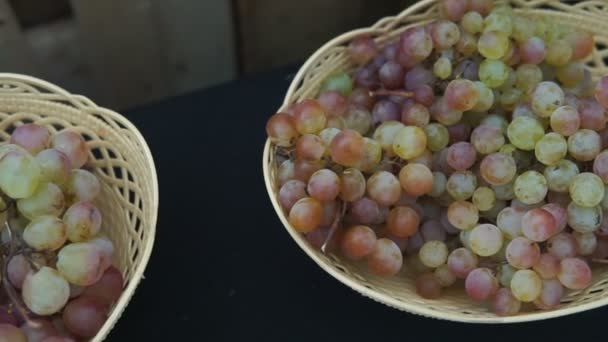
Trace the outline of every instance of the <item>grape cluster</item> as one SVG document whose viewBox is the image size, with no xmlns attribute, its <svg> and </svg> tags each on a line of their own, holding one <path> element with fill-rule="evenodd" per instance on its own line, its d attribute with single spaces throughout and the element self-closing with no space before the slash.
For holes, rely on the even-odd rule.
<svg viewBox="0 0 608 342">
<path fill-rule="evenodd" d="M 267 133 L 276 150 L 278 200 L 294 229 L 305 235 L 311 244 L 325 251 L 339 252 L 349 260 L 366 262 L 372 273 L 387 276 L 416 274 L 415 287 L 422 298 L 439 298 L 443 289 L 462 281 L 467 295 L 475 301 L 487 301 L 497 315 L 515 315 L 527 301 L 540 310 L 557 308 L 568 290 L 581 290 L 591 285 L 591 261 L 608 257 L 608 220 L 603 218 L 608 206 L 608 128 L 608 76 L 595 83 L 583 62 L 594 50 L 594 37 L 586 32 L 573 31 L 557 23 L 515 14 L 510 7 L 494 7 L 493 0 L 444 0 L 439 3 L 440 18 L 431 23 L 406 29 L 398 40 L 380 48 L 371 37 L 359 37 L 347 49 L 358 69 L 329 76 L 322 84 L 318 97 L 294 104 L 267 120 Z"/>
<path fill-rule="evenodd" d="M 17 341 L 72 341 L 95 336 L 106 320 L 110 307 L 122 295 L 123 279 L 121 272 L 112 265 L 114 246 L 110 239 L 101 232 L 102 216 L 94 203 L 101 190 L 100 182 L 94 174 L 85 169 L 89 150 L 83 137 L 75 131 L 64 130 L 52 135 L 46 127 L 31 123 L 27 123 L 15 128 L 9 141 L 0 145 L 0 209 L 2 220 L 3 283 L 7 297 L 0 296 L 0 340 Z"/>
</svg>

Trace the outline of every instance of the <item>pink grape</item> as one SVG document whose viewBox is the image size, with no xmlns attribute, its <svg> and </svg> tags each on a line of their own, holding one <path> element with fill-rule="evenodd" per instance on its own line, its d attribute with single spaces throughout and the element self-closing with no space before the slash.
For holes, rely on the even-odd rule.
<svg viewBox="0 0 608 342">
<path fill-rule="evenodd" d="M 364 141 L 362 136 L 358 132 L 349 129 L 345 129 L 334 138 L 330 146 L 330 153 L 333 160 L 337 163 L 346 166 L 354 166 L 363 158 L 364 152 Z"/>
<path fill-rule="evenodd" d="M 38 342 L 48 340 L 48 338 L 59 334 L 59 333 L 53 324 L 49 320 L 45 319 L 37 319 L 32 321 L 35 324 L 25 323 L 20 326 L 21 330 L 27 338 L 27 342 Z"/>
<path fill-rule="evenodd" d="M 296 160 L 293 166 L 293 178 L 307 183 L 311 176 L 317 171 L 323 168 L 323 163 L 321 162 L 304 161 L 300 160 Z M 291 172 L 288 169 L 287 172 Z"/>
<path fill-rule="evenodd" d="M 480 173 L 484 180 L 490 184 L 496 186 L 504 185 L 510 183 L 515 177 L 517 170 L 514 158 L 503 153 L 493 153 L 485 156 L 480 165 Z"/>
<path fill-rule="evenodd" d="M 285 113 L 278 113 L 272 116 L 271 116 L 266 125 L 266 130 L 267 134 L 271 141 L 279 146 L 291 146 L 298 135 L 293 118 L 289 115 Z"/>
<path fill-rule="evenodd" d="M 32 154 L 35 155 L 39 152 L 47 148 L 50 140 L 50 133 L 46 127 L 31 123 L 22 125 L 16 128 L 11 135 L 10 143 L 12 144 L 19 145 Z"/>
<path fill-rule="evenodd" d="M 400 110 L 399 106 L 395 103 L 389 100 L 382 100 L 377 102 L 374 107 L 372 113 L 373 121 L 374 125 L 388 121 L 398 121 L 400 118 Z"/>
<path fill-rule="evenodd" d="M 448 131 L 450 136 L 450 143 L 454 144 L 460 142 L 468 142 L 471 130 L 470 126 L 465 123 L 461 122 L 448 127 Z"/>
<path fill-rule="evenodd" d="M 284 160 L 280 165 L 277 172 L 278 184 L 278 185 L 282 186 L 283 185 L 288 181 L 295 178 L 295 174 L 294 165 L 293 161 L 289 160 Z M 66 172 L 66 179 L 69 172 L 69 170 L 67 174 Z"/>
<path fill-rule="evenodd" d="M 537 208 L 528 211 L 522 218 L 522 232 L 525 237 L 536 242 L 541 242 L 545 241 L 558 232 L 558 227 L 554 216 L 549 212 L 543 209 Z"/>
<path fill-rule="evenodd" d="M 376 245 L 374 250 L 367 258 L 369 269 L 376 274 L 383 276 L 392 276 L 398 273 L 402 267 L 403 259 L 400 248 L 396 243 L 389 239 L 381 238 L 376 241 Z"/>
<path fill-rule="evenodd" d="M 524 213 L 520 212 L 513 208 L 508 207 L 501 210 L 497 218 L 497 225 L 505 236 L 505 237 L 509 239 L 513 239 L 517 237 L 522 235 L 522 218 Z"/>
<path fill-rule="evenodd" d="M 99 300 L 94 297 L 88 297 L 84 296 L 73 300 L 67 304 L 63 312 L 63 320 L 68 330 L 74 334 L 81 337 L 92 337 L 96 335 L 105 322 L 108 308 Z"/>
<path fill-rule="evenodd" d="M 341 117 L 345 114 L 348 107 L 348 103 L 346 98 L 342 94 L 337 91 L 327 91 L 321 94 L 320 94 L 317 100 L 325 112 L 328 118 L 337 117 Z"/>
<path fill-rule="evenodd" d="M 51 139 L 51 147 L 62 152 L 67 156 L 71 163 L 72 168 L 80 168 L 87 162 L 89 150 L 82 136 L 76 132 L 68 130 L 64 130 L 54 135 Z"/>
<path fill-rule="evenodd" d="M 560 259 L 551 254 L 547 253 L 543 253 L 538 260 L 533 266 L 534 271 L 543 279 L 551 279 L 556 277 L 559 271 L 560 263 Z"/>
<path fill-rule="evenodd" d="M 340 198 L 345 201 L 349 202 L 353 202 L 363 197 L 365 193 L 366 189 L 366 181 L 363 175 L 360 170 L 354 168 L 350 168 L 343 171 L 340 177 Z"/>
<path fill-rule="evenodd" d="M 469 0 L 469 10 L 477 12 L 483 16 L 487 16 L 492 10 L 494 5 L 493 0 Z"/>
<path fill-rule="evenodd" d="M 388 60 L 380 69 L 378 73 L 380 81 L 385 88 L 390 89 L 402 88 L 405 75 L 405 69 L 398 63 L 392 60 Z"/>
<path fill-rule="evenodd" d="M 375 89 L 380 87 L 380 81 L 378 77 L 377 70 L 368 66 L 367 67 L 363 67 L 357 70 L 354 77 L 355 85 L 358 87 L 362 88 Z"/>
<path fill-rule="evenodd" d="M 549 203 L 540 208 L 547 211 L 554 217 L 556 224 L 557 228 L 557 232 L 561 232 L 566 228 L 567 224 L 567 212 L 565 208 L 561 205 L 549 199 Z"/>
<path fill-rule="evenodd" d="M 349 45 L 348 49 L 350 56 L 356 63 L 361 64 L 366 64 L 380 52 L 375 42 L 371 37 L 367 36 L 363 36 L 353 40 Z"/>
<path fill-rule="evenodd" d="M 598 243 L 597 240 L 597 236 L 593 232 L 589 232 L 585 233 L 574 232 L 573 235 L 577 243 L 577 248 L 579 255 L 586 256 L 591 255 L 597 248 Z"/>
<path fill-rule="evenodd" d="M 457 123 L 462 119 L 463 113 L 459 111 L 452 109 L 448 104 L 445 97 L 442 97 L 437 100 L 430 108 L 431 117 L 440 123 L 444 125 L 449 126 L 453 125 Z"/>
<path fill-rule="evenodd" d="M 560 282 L 556 279 L 544 279 L 542 282 L 542 288 L 540 296 L 533 303 L 539 308 L 544 310 L 548 310 L 553 309 L 559 306 L 561 300 L 564 295 L 564 288 Z"/>
<path fill-rule="evenodd" d="M 279 190 L 279 201 L 282 207 L 285 211 L 289 212 L 295 203 L 302 198 L 307 197 L 306 188 L 306 183 L 298 180 L 290 180 L 285 183 Z"/>
<path fill-rule="evenodd" d="M 577 109 L 570 106 L 561 106 L 554 110 L 550 118 L 550 124 L 552 129 L 556 132 L 564 136 L 569 136 L 574 134 L 579 129 L 580 125 L 580 118 Z"/>
<path fill-rule="evenodd" d="M 424 84 L 417 87 L 413 90 L 414 92 L 414 100 L 418 103 L 423 105 L 427 107 L 429 107 L 433 104 L 435 97 L 434 91 L 433 90 L 429 85 L 425 84 Z"/>
<path fill-rule="evenodd" d="M 413 61 L 418 62 L 423 60 L 429 56 L 433 49 L 433 42 L 431 36 L 423 27 L 411 27 L 402 34 L 400 38 L 400 52 L 407 58 L 405 63 L 400 63 L 405 66 L 410 66 L 408 62 Z M 405 60 L 402 57 L 400 62 Z"/>
<path fill-rule="evenodd" d="M 358 105 L 363 107 L 369 110 L 371 110 L 375 102 L 374 98 L 370 94 L 369 89 L 363 88 L 355 88 L 350 95 L 349 99 L 349 103 L 354 105 Z"/>
<path fill-rule="evenodd" d="M 100 231 L 101 227 L 102 217 L 100 212 L 91 202 L 77 202 L 68 209 L 63 216 L 63 220 L 65 224 L 68 239 L 73 242 L 82 242 L 90 239 Z"/>
<path fill-rule="evenodd" d="M 435 48 L 442 50 L 447 49 L 455 45 L 459 41 L 460 37 L 460 30 L 458 26 L 454 23 L 450 21 L 445 20 L 441 20 L 431 24 L 431 35 Z"/>
<path fill-rule="evenodd" d="M 479 220 L 479 216 L 478 209 L 472 203 L 465 201 L 456 201 L 449 205 L 447 212 L 447 218 L 449 223 L 460 230 L 464 230 L 471 229 L 476 226 Z"/>
<path fill-rule="evenodd" d="M 430 114 L 428 108 L 420 104 L 414 104 L 408 107 L 404 107 L 401 113 L 401 122 L 405 125 L 423 127 L 429 124 L 430 118 Z"/>
<path fill-rule="evenodd" d="M 308 183 L 307 189 L 310 196 L 318 200 L 323 201 L 331 201 L 335 199 L 340 192 L 340 180 L 337 174 L 330 170 L 326 169 L 322 169 L 314 173 L 311 177 Z"/>
<path fill-rule="evenodd" d="M 560 270 L 558 274 L 558 278 L 562 285 L 569 289 L 576 290 L 580 290 L 589 286 L 591 282 L 591 270 L 586 262 L 582 259 L 570 257 L 571 258 L 564 258 L 560 264 Z"/>
<path fill-rule="evenodd" d="M 88 171 L 80 169 L 73 169 L 70 173 L 66 186 L 65 193 L 66 198 L 75 201 L 93 201 L 99 194 L 101 190 L 100 182 L 94 174 Z"/>
<path fill-rule="evenodd" d="M 439 11 L 441 16 L 455 22 L 458 22 L 466 12 L 468 8 L 469 4 L 469 0 L 444 0 L 439 3 Z"/>
<path fill-rule="evenodd" d="M 387 220 L 387 227 L 389 231 L 393 234 L 398 237 L 409 237 L 415 234 L 418 230 L 420 222 L 420 218 L 416 212 L 416 211 L 409 207 L 405 206 L 397 206 L 392 209 L 389 213 Z"/>
<path fill-rule="evenodd" d="M 443 227 L 439 221 L 435 220 L 429 220 L 423 224 L 420 228 L 420 233 L 423 238 L 425 242 L 432 241 L 446 241 L 446 233 Z"/>
<path fill-rule="evenodd" d="M 468 296 L 477 301 L 482 301 L 487 299 L 494 295 L 498 289 L 499 286 L 498 281 L 489 268 L 476 268 L 467 275 L 465 282 L 465 289 Z"/>
<path fill-rule="evenodd" d="M 571 234 L 567 233 L 561 233 L 548 240 L 547 244 L 547 248 L 548 252 L 557 258 L 561 260 L 566 258 L 570 258 L 576 256 L 578 252 L 577 244 L 575 238 Z"/>
<path fill-rule="evenodd" d="M 448 257 L 448 261 L 447 263 L 450 271 L 460 279 L 465 279 L 470 272 L 477 267 L 479 261 L 476 255 L 466 248 L 458 248 L 451 252 Z"/>
<path fill-rule="evenodd" d="M 422 297 L 428 299 L 438 299 L 441 295 L 441 285 L 438 280 L 436 276 L 432 273 L 427 273 L 422 275 L 417 278 L 415 283 L 416 287 L 416 292 Z"/>
<path fill-rule="evenodd" d="M 323 141 L 319 136 L 311 134 L 306 134 L 297 139 L 295 152 L 296 158 L 301 160 L 314 161 L 319 161 L 324 155 L 326 151 L 326 147 Z"/>
<path fill-rule="evenodd" d="M 399 182 L 405 193 L 411 196 L 421 196 L 432 191 L 433 183 L 433 175 L 429 168 L 421 164 L 409 164 L 404 166 L 399 173 Z"/>
<path fill-rule="evenodd" d="M 479 94 L 473 82 L 465 79 L 461 79 L 457 80 L 454 80 L 449 83 L 445 91 L 445 98 L 449 107 L 454 110 L 462 112 L 470 110 L 475 106 L 479 98 Z"/>
<path fill-rule="evenodd" d="M 566 41 L 570 44 L 573 52 L 572 58 L 575 60 L 579 60 L 584 58 L 591 54 L 595 45 L 594 39 L 592 35 L 586 32 L 575 31 L 570 33 L 565 37 Z"/>
<path fill-rule="evenodd" d="M 347 230 L 342 238 L 341 249 L 344 255 L 351 260 L 359 260 L 371 254 L 375 250 L 377 241 L 376 235 L 372 229 L 366 226 L 353 226 Z"/>
<path fill-rule="evenodd" d="M 521 303 L 513 294 L 510 289 L 506 288 L 500 288 L 496 293 L 493 302 L 493 310 L 497 315 L 502 316 L 511 316 L 516 314 L 520 311 L 521 307 Z"/>
<path fill-rule="evenodd" d="M 394 204 L 400 199 L 401 193 L 401 185 L 396 176 L 389 172 L 385 171 L 378 171 L 367 180 L 367 194 L 380 205 L 383 206 L 389 206 Z"/>
<path fill-rule="evenodd" d="M 537 263 L 540 257 L 540 249 L 537 243 L 523 237 L 516 237 L 507 245 L 506 252 L 506 258 L 510 265 L 519 269 L 526 269 L 531 267 Z"/>
<path fill-rule="evenodd" d="M 596 131 L 600 131 L 607 127 L 606 126 L 607 120 L 604 114 L 605 109 L 599 102 L 592 98 L 581 98 L 579 109 L 578 107 L 580 118 L 580 127 L 586 129 L 590 129 Z"/>
<path fill-rule="evenodd" d="M 493 126 L 487 125 L 481 125 L 474 129 L 471 135 L 471 143 L 479 153 L 484 154 L 489 154 L 498 151 L 505 143 L 505 139 L 503 134 L 499 128 Z"/>
<path fill-rule="evenodd" d="M 600 79 L 596 85 L 594 92 L 595 99 L 600 103 L 603 107 L 608 109 L 608 76 L 605 76 Z"/>
<path fill-rule="evenodd" d="M 364 197 L 352 203 L 350 211 L 352 218 L 357 222 L 363 224 L 369 224 L 373 223 L 380 213 L 378 203 L 371 199 L 366 197 Z"/>
<path fill-rule="evenodd" d="M 436 77 L 432 71 L 425 68 L 419 65 L 417 65 L 408 71 L 405 76 L 404 85 L 406 90 L 412 91 L 424 85 L 432 86 L 436 81 Z"/>
<path fill-rule="evenodd" d="M 546 53 L 546 49 L 545 42 L 541 38 L 537 37 L 532 37 L 524 42 L 519 46 L 519 51 L 521 59 L 523 63 L 532 64 L 539 64 L 545 59 Z"/>
</svg>

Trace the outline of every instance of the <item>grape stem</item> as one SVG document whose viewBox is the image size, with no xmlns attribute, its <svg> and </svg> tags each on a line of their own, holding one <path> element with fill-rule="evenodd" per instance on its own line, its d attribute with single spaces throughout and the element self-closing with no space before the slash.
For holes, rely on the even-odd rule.
<svg viewBox="0 0 608 342">
<path fill-rule="evenodd" d="M 402 90 L 393 90 L 379 89 L 381 90 L 371 91 L 370 90 L 369 94 L 371 97 L 386 96 L 399 96 L 409 98 L 414 96 L 414 92 Z"/>
<path fill-rule="evenodd" d="M 339 227 L 343 217 L 344 217 L 346 210 L 346 204 L 342 201 L 340 201 L 339 204 L 340 208 L 336 208 L 336 216 L 333 221 L 327 236 L 322 246 L 321 247 L 321 251 L 325 254 L 327 251 L 327 247 L 332 239 L 336 231 Z M 339 209 L 339 214 L 338 212 Z"/>
</svg>

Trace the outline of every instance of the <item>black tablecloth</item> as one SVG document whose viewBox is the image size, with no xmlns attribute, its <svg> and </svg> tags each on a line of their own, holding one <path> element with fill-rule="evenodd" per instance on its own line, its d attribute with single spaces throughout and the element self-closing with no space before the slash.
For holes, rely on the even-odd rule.
<svg viewBox="0 0 608 342">
<path fill-rule="evenodd" d="M 507 325 L 473 325 L 439 321 L 397 311 L 361 296 L 324 272 L 297 247 L 278 220 L 265 191 L 261 165 L 266 119 L 279 107 L 295 68 L 288 68 L 174 98 L 132 110 L 126 113 L 147 139 L 156 162 L 160 185 L 160 207 L 155 246 L 143 280 L 129 305 L 109 337 L 109 341 L 434 341 L 442 340 L 465 341 L 565 340 L 587 342 L 606 339 L 604 320 L 608 319 L 608 308 L 547 321 Z"/>
</svg>

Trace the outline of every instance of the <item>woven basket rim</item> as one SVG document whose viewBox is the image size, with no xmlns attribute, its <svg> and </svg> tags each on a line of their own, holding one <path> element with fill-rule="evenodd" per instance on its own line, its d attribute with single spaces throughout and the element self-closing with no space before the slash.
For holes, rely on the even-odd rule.
<svg viewBox="0 0 608 342">
<path fill-rule="evenodd" d="M 25 99 L 32 101 L 54 102 L 44 97 L 52 94 L 62 96 L 62 100 L 67 101 L 77 109 L 84 107 L 97 111 L 119 123 L 132 133 L 140 147 L 148 170 L 151 174 L 151 194 L 152 204 L 149 210 L 152 215 L 149 216 L 150 222 L 146 232 L 148 237 L 141 249 L 141 260 L 132 273 L 128 285 L 123 289 L 123 293 L 114 306 L 106 321 L 98 333 L 91 341 L 96 342 L 103 341 L 120 318 L 134 294 L 140 282 L 144 277 L 144 272 L 151 256 L 156 235 L 156 227 L 158 219 L 159 193 L 158 176 L 153 156 L 147 143 L 142 134 L 132 122 L 122 115 L 112 110 L 99 106 L 85 96 L 73 94 L 54 84 L 36 77 L 22 74 L 0 72 L 0 81 L 14 81 L 43 88 L 47 93 L 28 93 L 4 94 L 0 93 L 0 97 L 7 98 Z M 59 104 L 65 106 L 70 107 L 66 104 Z"/>
<path fill-rule="evenodd" d="M 431 318 L 466 323 L 502 324 L 528 322 L 560 317 L 593 309 L 608 305 L 608 297 L 598 299 L 571 307 L 566 307 L 545 311 L 535 311 L 522 313 L 514 316 L 486 316 L 480 317 L 473 314 L 459 313 L 428 308 L 423 304 L 414 304 L 401 301 L 391 296 L 369 288 L 339 270 L 320 258 L 316 249 L 309 244 L 305 238 L 292 227 L 279 203 L 271 175 L 271 162 L 272 144 L 268 138 L 264 144 L 262 163 L 265 186 L 274 209 L 284 228 L 295 241 L 300 248 L 319 266 L 326 272 L 345 285 L 358 292 L 364 296 L 396 309 L 407 312 Z M 288 88 L 282 104 L 277 113 L 289 107 L 297 90 L 305 80 L 305 75 L 318 63 L 318 59 L 331 49 L 350 41 L 353 37 L 366 34 L 370 35 L 382 33 L 382 24 L 400 17 L 407 13 L 428 7 L 434 4 L 438 0 L 424 0 L 415 3 L 396 16 L 383 18 L 371 27 L 361 28 L 346 32 L 330 40 L 312 54 L 299 69 Z M 428 300 L 429 304 L 441 303 L 441 298 L 437 300 Z M 591 16 L 597 20 L 599 16 L 590 12 Z"/>
</svg>

